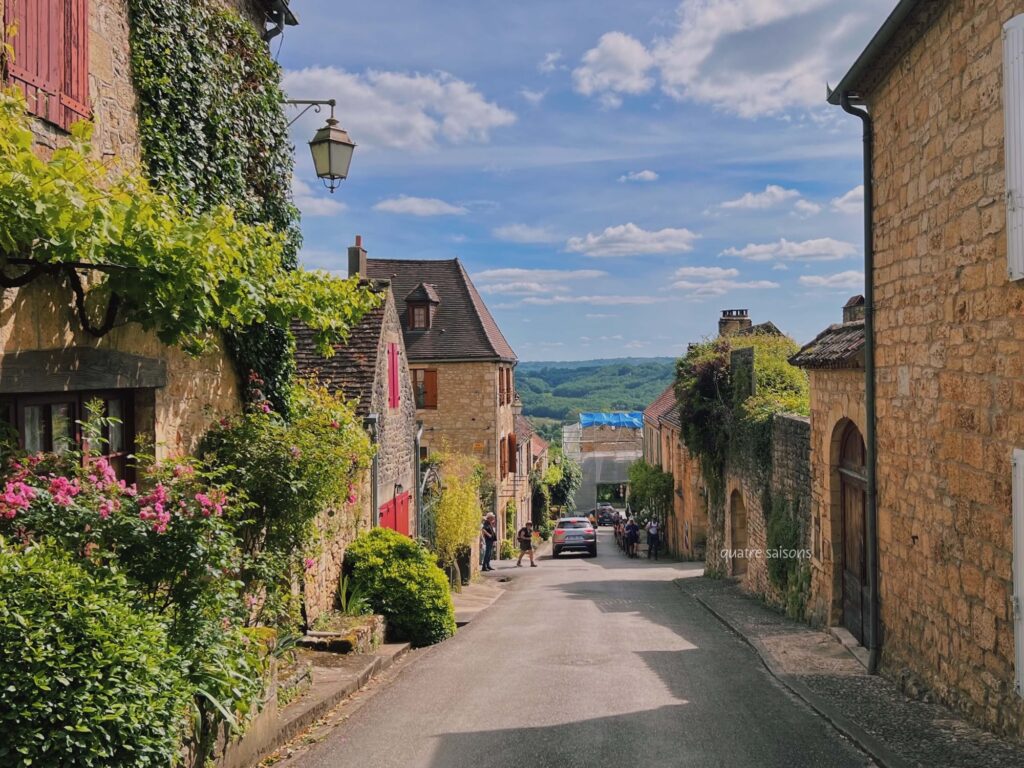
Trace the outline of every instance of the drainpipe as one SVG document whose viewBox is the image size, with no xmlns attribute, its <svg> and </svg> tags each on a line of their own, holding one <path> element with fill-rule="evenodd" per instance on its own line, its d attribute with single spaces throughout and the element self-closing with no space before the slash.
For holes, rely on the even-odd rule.
<svg viewBox="0 0 1024 768">
<path fill-rule="evenodd" d="M 859 118 L 863 126 L 864 239 L 865 304 L 864 311 L 865 348 L 866 472 L 866 518 L 865 522 L 867 545 L 866 559 L 869 595 L 869 623 L 867 635 L 869 652 L 868 671 L 872 674 L 877 673 L 880 652 L 879 633 L 879 607 L 876 462 L 877 450 L 875 369 L 874 304 L 873 273 L 874 269 L 873 226 L 873 138 L 872 119 L 866 110 L 852 106 L 849 91 L 841 93 L 841 106 L 844 111 Z"/>
<path fill-rule="evenodd" d="M 378 484 L 379 462 L 378 453 L 375 449 L 371 465 L 371 526 L 376 528 L 379 524 L 378 491 Z M 379 414 L 372 413 L 364 418 L 363 424 L 373 446 L 378 446 L 379 432 Z"/>
<path fill-rule="evenodd" d="M 417 538 L 422 539 L 423 535 L 422 507 L 421 468 L 420 456 L 421 446 L 421 441 L 424 428 L 422 421 L 415 421 L 416 428 L 414 442 L 413 469 L 415 481 L 415 504 L 417 521 L 416 530 Z"/>
</svg>

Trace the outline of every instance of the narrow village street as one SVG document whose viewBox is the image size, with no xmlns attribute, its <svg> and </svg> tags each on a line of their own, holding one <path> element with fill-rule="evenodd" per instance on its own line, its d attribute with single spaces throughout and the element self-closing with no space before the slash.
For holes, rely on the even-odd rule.
<svg viewBox="0 0 1024 768">
<path fill-rule="evenodd" d="M 701 575 L 700 564 L 626 559 L 616 548 L 610 531 L 602 530 L 598 558 L 542 556 L 534 570 L 502 561 L 493 576 L 514 578 L 506 595 L 451 640 L 428 650 L 313 749 L 288 764 L 289 768 L 337 768 L 352 766 L 441 768 L 507 766 L 870 766 L 872 761 L 775 681 L 752 649 L 672 581 Z"/>
</svg>

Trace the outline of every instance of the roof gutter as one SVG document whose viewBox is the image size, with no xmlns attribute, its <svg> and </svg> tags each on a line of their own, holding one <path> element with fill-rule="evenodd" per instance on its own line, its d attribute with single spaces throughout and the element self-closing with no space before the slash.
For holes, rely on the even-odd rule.
<svg viewBox="0 0 1024 768">
<path fill-rule="evenodd" d="M 869 618 L 866 637 L 869 652 L 868 671 L 873 674 L 877 673 L 880 647 L 879 638 L 879 609 L 876 460 L 877 450 L 875 368 L 874 310 L 873 274 L 874 270 L 873 225 L 873 188 L 872 179 L 873 157 L 873 126 L 871 117 L 867 111 L 853 106 L 850 93 L 845 91 L 840 94 L 840 105 L 844 111 L 859 118 L 863 126 L 864 241 L 864 271 L 865 277 L 864 332 L 865 336 L 864 351 L 866 429 L 866 500 L 865 521 L 867 573 L 869 597 Z"/>
<path fill-rule="evenodd" d="M 827 99 L 830 104 L 840 106 L 844 94 L 849 94 L 850 103 L 864 104 L 858 93 L 861 78 L 874 63 L 876 59 L 888 46 L 907 17 L 915 10 L 922 0 L 901 0 L 893 10 L 834 90 L 828 89 Z"/>
</svg>

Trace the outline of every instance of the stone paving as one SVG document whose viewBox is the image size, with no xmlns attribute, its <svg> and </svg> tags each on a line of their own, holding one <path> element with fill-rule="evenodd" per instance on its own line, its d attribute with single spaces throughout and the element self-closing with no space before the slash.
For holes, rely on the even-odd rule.
<svg viewBox="0 0 1024 768">
<path fill-rule="evenodd" d="M 746 594 L 730 581 L 699 578 L 677 580 L 679 588 L 699 601 L 758 651 L 770 671 L 792 690 L 887 768 L 910 766 L 977 768 L 981 766 L 1024 767 L 1024 748 L 974 727 L 941 705 L 907 698 L 885 677 L 868 675 L 863 666 L 831 636 L 778 614 Z"/>
</svg>

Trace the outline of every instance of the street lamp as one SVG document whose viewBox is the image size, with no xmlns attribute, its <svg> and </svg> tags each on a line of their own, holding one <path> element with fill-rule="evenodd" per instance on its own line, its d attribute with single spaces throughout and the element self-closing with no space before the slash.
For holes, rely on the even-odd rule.
<svg viewBox="0 0 1024 768">
<path fill-rule="evenodd" d="M 315 172 L 332 194 L 342 181 L 347 178 L 351 161 L 356 145 L 345 130 L 339 127 L 334 115 L 335 99 L 327 100 L 284 100 L 286 104 L 307 106 L 289 123 L 289 127 L 312 107 L 318 113 L 323 105 L 328 105 L 330 109 L 330 116 L 323 127 L 319 129 L 309 143 L 314 165 Z"/>
<path fill-rule="evenodd" d="M 514 416 L 518 416 L 522 414 L 523 410 L 523 405 L 520 398 L 517 393 L 511 406 L 511 409 Z"/>
</svg>

